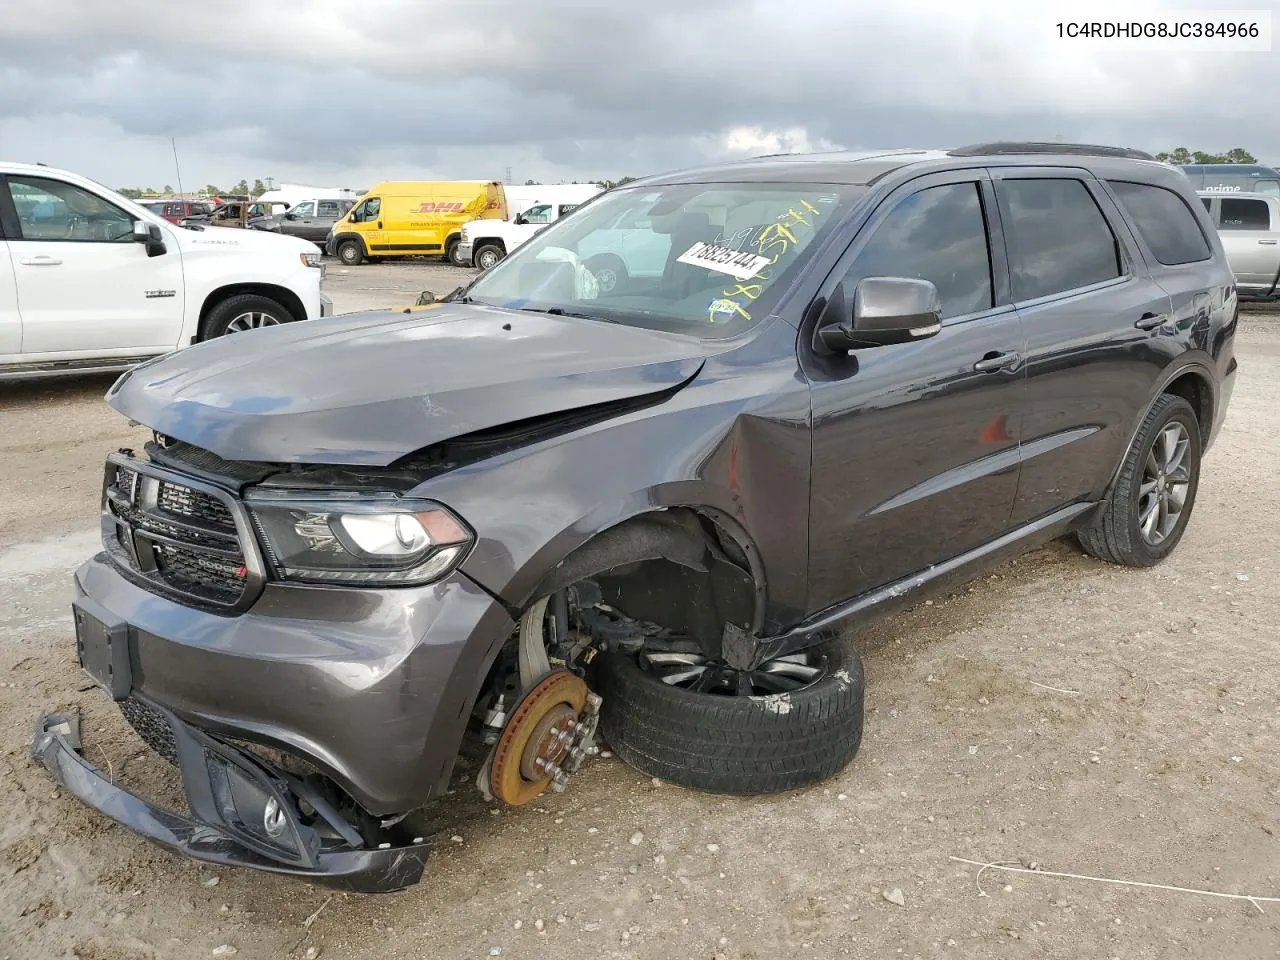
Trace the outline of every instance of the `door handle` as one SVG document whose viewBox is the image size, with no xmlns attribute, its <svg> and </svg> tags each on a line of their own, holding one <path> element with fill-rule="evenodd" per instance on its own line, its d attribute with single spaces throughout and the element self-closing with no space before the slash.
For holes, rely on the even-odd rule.
<svg viewBox="0 0 1280 960">
<path fill-rule="evenodd" d="M 1274 239 L 1261 239 L 1256 242 L 1261 245 L 1275 245 L 1279 242 Z"/>
<path fill-rule="evenodd" d="M 381 230 L 382 228 L 383 230 L 383 225 L 382 221 L 378 221 L 377 224 L 377 229 Z"/>
<path fill-rule="evenodd" d="M 35 257 L 23 258 L 19 262 L 24 265 L 41 266 L 61 265 L 63 261 L 61 259 L 46 255 L 40 255 Z"/>
<path fill-rule="evenodd" d="M 1166 316 L 1148 312 L 1143 314 L 1134 324 L 1137 329 L 1144 330 L 1150 330 L 1160 326 L 1166 321 Z"/>
<path fill-rule="evenodd" d="M 1021 359 L 1020 355 L 1015 352 L 989 354 L 975 363 L 972 369 L 976 372 L 986 373 L 997 372 L 1015 366 Z"/>
</svg>

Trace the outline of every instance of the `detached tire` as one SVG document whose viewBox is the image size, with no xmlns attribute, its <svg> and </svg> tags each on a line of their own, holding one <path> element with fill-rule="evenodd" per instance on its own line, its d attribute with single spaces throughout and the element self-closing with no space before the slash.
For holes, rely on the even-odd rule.
<svg viewBox="0 0 1280 960">
<path fill-rule="evenodd" d="M 603 654 L 593 666 L 593 686 L 602 697 L 600 729 L 612 750 L 629 765 L 646 774 L 688 788 L 717 793 L 745 795 L 775 793 L 815 783 L 838 773 L 852 760 L 860 747 L 863 725 L 865 681 L 860 656 L 851 644 L 830 641 L 808 651 L 823 668 L 818 678 L 793 692 L 760 696 L 737 696 L 697 692 L 667 683 L 640 665 L 635 656 L 618 653 Z"/>
<path fill-rule="evenodd" d="M 1085 551 L 1096 558 L 1116 564 L 1135 567 L 1151 567 L 1174 551 L 1185 530 L 1194 506 L 1200 473 L 1202 442 L 1198 419 L 1192 406 L 1181 396 L 1161 394 L 1142 422 L 1109 497 L 1076 536 Z"/>
<path fill-rule="evenodd" d="M 230 297 L 215 306 L 209 313 L 203 325 L 201 340 L 207 340 L 231 334 L 292 322 L 295 318 L 284 305 L 268 297 L 252 294 L 243 294 Z"/>
</svg>

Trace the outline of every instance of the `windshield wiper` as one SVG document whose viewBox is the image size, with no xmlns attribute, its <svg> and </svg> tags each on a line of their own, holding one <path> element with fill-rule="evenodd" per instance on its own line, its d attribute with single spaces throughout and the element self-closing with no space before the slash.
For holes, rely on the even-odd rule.
<svg viewBox="0 0 1280 960">
<path fill-rule="evenodd" d="M 527 307 L 517 308 L 522 312 L 533 312 L 551 315 L 593 320 L 605 322 L 611 322 L 600 316 L 566 310 L 561 307 L 549 307 L 545 308 Z"/>
</svg>

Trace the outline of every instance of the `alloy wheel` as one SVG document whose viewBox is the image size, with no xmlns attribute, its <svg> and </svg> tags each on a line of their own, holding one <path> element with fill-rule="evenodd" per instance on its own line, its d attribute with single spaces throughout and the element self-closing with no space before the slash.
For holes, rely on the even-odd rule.
<svg viewBox="0 0 1280 960">
<path fill-rule="evenodd" d="M 639 665 L 666 685 L 684 688 L 692 692 L 728 696 L 764 696 L 795 692 L 816 682 L 826 674 L 825 657 L 803 652 L 770 660 L 751 670 L 740 670 L 695 653 L 660 651 L 643 651 L 639 656 Z"/>
<path fill-rule="evenodd" d="M 229 321 L 226 328 L 228 334 L 277 325 L 281 322 L 272 314 L 257 311 L 250 311 L 238 315 Z"/>
<path fill-rule="evenodd" d="M 618 278 L 616 270 L 612 267 L 603 267 L 595 271 L 595 276 L 598 286 L 600 292 L 609 293 L 617 286 Z"/>
<path fill-rule="evenodd" d="M 1191 439 L 1186 427 L 1178 421 L 1171 421 L 1160 431 L 1145 458 L 1138 500 L 1138 524 L 1143 537 L 1151 546 L 1157 546 L 1165 541 L 1176 529 L 1185 507 L 1191 479 L 1188 456 Z"/>
</svg>

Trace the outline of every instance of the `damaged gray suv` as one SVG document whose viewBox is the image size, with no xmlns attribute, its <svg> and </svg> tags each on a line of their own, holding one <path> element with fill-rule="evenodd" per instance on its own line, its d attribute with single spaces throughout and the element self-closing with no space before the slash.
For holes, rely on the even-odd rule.
<svg viewBox="0 0 1280 960">
<path fill-rule="evenodd" d="M 863 672 L 846 630 L 1055 537 L 1073 535 L 1093 556 L 1140 568 L 1158 563 L 1176 547 L 1192 514 L 1202 457 L 1223 424 L 1234 379 L 1237 294 L 1216 233 L 1184 174 L 1134 151 L 1081 145 L 989 144 L 950 151 L 772 157 L 651 178 L 597 196 L 453 294 L 410 310 L 347 316 L 253 331 L 254 349 L 213 340 L 137 366 L 109 389 L 110 406 L 153 430 L 152 442 L 108 456 L 102 493 L 102 550 L 74 573 L 78 661 L 152 747 L 179 768 L 190 811 L 167 811 L 116 785 L 82 756 L 75 714 L 42 716 L 31 752 L 75 796 L 142 835 L 193 858 L 290 874 L 363 892 L 401 889 L 421 879 L 427 852 L 414 815 L 460 780 L 491 800 L 517 806 L 565 786 L 604 743 L 639 771 L 693 788 L 730 793 L 778 792 L 830 777 L 852 761 L 863 736 Z"/>
</svg>

